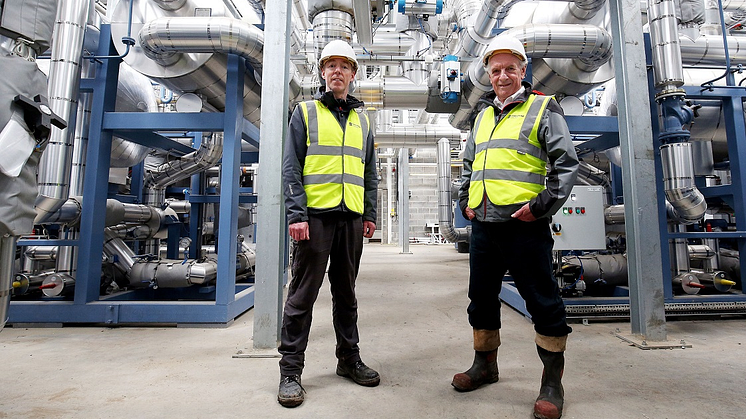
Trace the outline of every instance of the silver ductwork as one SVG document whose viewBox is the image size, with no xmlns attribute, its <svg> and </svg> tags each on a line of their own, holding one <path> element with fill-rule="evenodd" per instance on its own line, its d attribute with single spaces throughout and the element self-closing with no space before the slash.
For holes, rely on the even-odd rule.
<svg viewBox="0 0 746 419">
<path fill-rule="evenodd" d="M 92 0 L 59 0 L 53 35 L 49 81 L 49 105 L 51 110 L 66 121 L 73 121 L 77 104 L 81 71 L 80 67 L 84 35 Z M 36 200 L 36 214 L 35 223 L 42 223 L 63 204 L 69 195 L 73 137 L 67 129 L 52 128 L 48 145 L 40 160 L 38 178 L 39 195 Z"/>
<path fill-rule="evenodd" d="M 237 19 L 226 17 L 162 17 L 146 23 L 139 32 L 139 44 L 145 54 L 157 63 L 166 67 L 177 64 L 182 58 L 183 54 L 196 53 L 204 53 L 237 54 L 245 58 L 261 78 L 262 68 L 264 37 L 263 32 L 255 26 Z"/>
<path fill-rule="evenodd" d="M 166 28 L 161 27 L 167 33 L 155 32 L 149 23 L 156 20 L 172 18 L 184 18 L 174 21 L 180 28 L 178 35 L 195 43 L 189 44 L 180 40 L 179 47 L 189 51 L 201 48 L 210 51 L 221 51 L 206 53 L 188 52 L 178 53 L 172 49 L 171 65 L 163 66 L 147 56 L 143 47 L 138 42 L 123 60 L 134 69 L 176 92 L 192 92 L 198 94 L 206 104 L 205 109 L 213 108 L 222 111 L 225 107 L 225 82 L 227 70 L 227 57 L 221 49 L 243 48 L 249 56 L 260 50 L 258 45 L 250 45 L 258 41 L 254 29 L 245 28 L 246 22 L 259 23 L 259 18 L 255 16 L 245 16 L 243 21 L 226 20 L 221 18 L 231 18 L 230 13 L 222 3 L 209 0 L 187 0 L 183 6 L 175 10 L 164 9 L 146 0 L 133 0 L 133 11 L 131 33 L 138 34 L 147 24 L 150 28 L 143 33 L 148 42 L 165 47 L 172 44 L 165 38 L 170 35 Z M 252 71 L 244 73 L 244 117 L 250 122 L 256 125 L 260 119 L 261 89 Z M 111 16 L 112 39 L 118 39 L 126 35 L 128 31 L 129 2 L 120 2 L 112 9 Z M 241 38 L 223 43 L 225 38 L 212 36 L 208 38 L 205 25 L 212 20 L 220 23 L 224 26 L 209 26 L 224 31 L 231 32 L 230 26 L 243 28 Z M 115 43 L 119 53 L 123 53 L 125 47 L 119 43 Z M 203 15 L 209 13 L 210 18 L 194 17 Z M 169 63 L 167 55 L 159 57 Z M 198 39 L 197 34 L 203 34 L 204 39 Z M 143 37 L 135 35 L 136 40 Z M 195 22 L 193 28 L 189 22 Z M 194 32 L 190 33 L 190 27 Z"/>
<path fill-rule="evenodd" d="M 364 102 L 368 106 L 379 108 L 398 108 L 411 109 L 424 108 L 426 104 L 428 87 L 425 85 L 416 85 L 411 81 L 403 77 L 390 76 L 378 79 L 365 80 L 356 82 L 357 86 L 355 96 Z"/>
<path fill-rule="evenodd" d="M 352 42 L 352 37 L 354 25 L 354 20 L 351 7 L 349 11 L 339 10 L 325 10 L 315 14 L 312 11 L 309 3 L 309 16 L 313 26 L 314 48 L 316 59 L 320 56 L 321 51 L 326 44 L 333 40 L 340 39 L 348 42 Z"/>
<path fill-rule="evenodd" d="M 707 207 L 703 194 L 696 187 L 694 181 L 694 167 L 692 159 L 692 148 L 690 143 L 672 143 L 660 146 L 665 194 L 667 199 L 671 206 L 669 210 L 669 216 L 672 220 L 685 224 L 693 224 L 697 222 L 703 217 Z"/>
<path fill-rule="evenodd" d="M 438 140 L 437 147 L 437 162 L 438 184 L 438 210 L 439 230 L 443 237 L 450 242 L 454 243 L 463 242 L 469 242 L 471 233 L 470 228 L 455 228 L 453 225 L 453 207 L 451 197 L 451 164 L 450 141 L 446 138 Z"/>
<path fill-rule="evenodd" d="M 461 131 L 450 126 L 444 125 L 418 124 L 411 125 L 397 124 L 391 126 L 389 129 L 377 131 L 375 135 L 375 141 L 378 147 L 387 148 L 416 147 L 427 146 L 431 147 L 437 143 L 439 139 L 444 139 L 448 141 L 452 144 L 458 144 L 461 139 Z"/>
<path fill-rule="evenodd" d="M 681 57 L 683 64 L 695 66 L 699 65 L 720 66 L 724 66 L 725 62 L 725 50 L 723 42 L 723 37 L 720 35 L 702 35 L 695 39 L 692 39 L 686 36 L 680 36 L 680 45 Z M 727 36 L 728 51 L 731 65 L 746 65 L 746 40 L 741 36 Z"/>
<path fill-rule="evenodd" d="M 222 157 L 223 143 L 223 132 L 215 132 L 205 136 L 204 137 L 199 149 L 176 160 L 165 163 L 149 174 L 146 177 L 144 186 L 148 188 L 162 188 L 170 184 L 189 177 L 194 174 L 211 167 L 217 164 Z"/>
<path fill-rule="evenodd" d="M 600 73 L 596 71 L 604 64 L 608 62 L 611 56 L 611 35 L 603 29 L 593 25 L 529 24 L 509 29 L 499 36 L 512 36 L 523 42 L 528 55 L 535 59 L 532 69 L 537 85 L 550 88 L 549 92 L 560 91 L 570 94 L 575 94 L 607 81 L 611 78 L 612 74 Z M 481 97 L 492 89 L 487 74 L 480 60 L 474 60 L 468 67 L 463 85 L 461 108 L 449 119 L 453 126 L 462 129 L 469 129 L 472 114 L 477 103 Z M 559 58 L 564 59 L 553 64 L 568 63 L 567 77 L 556 78 L 557 74 L 565 74 L 565 71 L 548 65 L 548 58 Z M 591 77 L 583 82 L 574 81 L 580 72 Z M 548 86 L 553 81 L 558 81 L 564 85 Z M 574 58 L 568 62 L 566 58 Z M 570 77 L 570 72 L 575 75 Z"/>
<path fill-rule="evenodd" d="M 650 0 L 648 4 L 648 17 L 650 24 L 651 47 L 654 64 L 653 69 L 655 86 L 664 94 L 678 90 L 684 83 L 681 54 L 675 11 L 676 6 L 673 0 Z"/>
</svg>

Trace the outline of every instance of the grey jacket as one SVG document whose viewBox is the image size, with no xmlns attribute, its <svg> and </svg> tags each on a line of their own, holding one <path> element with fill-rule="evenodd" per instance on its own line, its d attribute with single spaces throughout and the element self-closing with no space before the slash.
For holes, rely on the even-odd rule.
<svg viewBox="0 0 746 419">
<path fill-rule="evenodd" d="M 538 130 L 538 139 L 548 156 L 548 169 L 546 177 L 546 189 L 540 193 L 529 202 L 529 209 L 536 218 L 548 217 L 552 215 L 564 204 L 570 193 L 577 176 L 578 158 L 561 108 L 556 101 L 551 100 L 541 118 Z M 467 139 L 463 157 L 463 165 L 462 182 L 459 192 L 459 205 L 464 217 L 469 197 L 469 189 L 472 172 L 472 166 L 475 156 L 475 132 L 473 128 Z M 526 202 L 509 205 L 495 205 L 484 196 L 479 209 L 475 209 L 477 221 L 498 222 L 510 220 L 513 213 L 523 206 Z M 495 112 L 496 124 L 514 106 L 527 100 L 531 93 L 531 85 L 524 81 L 523 85 L 527 90 L 521 99 L 505 105 L 502 112 L 496 108 Z M 494 106 L 492 102 L 495 96 L 494 91 L 482 99 L 490 101 L 487 106 Z"/>
<path fill-rule="evenodd" d="M 290 119 L 284 151 L 283 162 L 283 169 L 284 191 L 287 219 L 290 224 L 309 220 L 308 215 L 335 211 L 354 213 L 342 202 L 337 207 L 325 209 L 308 208 L 306 195 L 303 186 L 303 167 L 307 151 L 307 144 L 306 127 L 300 107 L 296 106 Z M 376 223 L 377 209 L 376 211 L 378 178 L 376 170 L 376 155 L 372 130 L 369 130 L 366 148 L 364 180 L 365 187 L 363 220 Z M 326 92 L 315 96 L 330 109 L 340 124 L 343 130 L 346 125 L 349 112 L 355 112 L 365 104 L 349 94 L 346 101 L 337 101 L 330 92 Z"/>
</svg>

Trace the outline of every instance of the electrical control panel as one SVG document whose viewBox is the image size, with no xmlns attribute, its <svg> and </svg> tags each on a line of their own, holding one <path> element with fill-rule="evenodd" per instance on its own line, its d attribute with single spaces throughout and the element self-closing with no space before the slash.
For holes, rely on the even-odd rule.
<svg viewBox="0 0 746 419">
<path fill-rule="evenodd" d="M 552 217 L 550 225 L 554 241 L 554 250 L 602 250 L 606 248 L 606 241 L 603 196 L 603 186 L 574 186 L 568 199 L 558 211 Z"/>
</svg>

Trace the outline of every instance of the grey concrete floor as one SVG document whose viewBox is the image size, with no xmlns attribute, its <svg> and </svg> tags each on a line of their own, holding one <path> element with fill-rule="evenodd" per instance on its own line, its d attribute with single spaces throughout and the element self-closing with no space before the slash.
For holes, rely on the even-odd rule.
<svg viewBox="0 0 746 419">
<path fill-rule="evenodd" d="M 468 368 L 473 358 L 471 330 L 466 319 L 468 255 L 457 253 L 452 246 L 419 245 L 410 247 L 412 254 L 400 254 L 397 247 L 368 244 L 365 248 L 358 285 L 360 344 L 364 362 L 381 372 L 381 386 L 367 389 L 335 375 L 334 340 L 328 286 L 323 287 L 316 308 L 303 381 L 307 394 L 304 405 L 286 410 L 275 402 L 279 375 L 277 358 L 233 358 L 238 352 L 264 354 L 252 350 L 253 311 L 246 312 L 227 328 L 125 327 L 7 328 L 0 333 L 0 418 L 507 418 L 530 419 L 542 368 L 535 351 L 532 325 L 518 313 L 503 305 L 502 345 L 499 352 L 500 381 L 470 393 L 456 393 L 449 384 L 453 374 Z M 630 332 L 629 323 L 591 322 L 587 325 L 575 324 L 569 343 L 564 380 L 566 395 L 565 418 L 746 418 L 746 401 L 743 396 L 746 379 L 745 319 L 667 322 L 669 337 L 693 345 L 688 349 L 640 350 L 615 337 L 614 331 Z"/>
</svg>

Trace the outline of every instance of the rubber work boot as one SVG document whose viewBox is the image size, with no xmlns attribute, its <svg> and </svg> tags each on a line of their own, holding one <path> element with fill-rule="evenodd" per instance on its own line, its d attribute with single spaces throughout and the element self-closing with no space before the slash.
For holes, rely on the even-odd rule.
<svg viewBox="0 0 746 419">
<path fill-rule="evenodd" d="M 343 361 L 339 360 L 337 365 L 336 374 L 343 377 L 349 377 L 356 383 L 363 386 L 374 387 L 380 383 L 380 378 L 379 373 L 365 365 L 361 360 L 351 363 L 344 363 Z"/>
<path fill-rule="evenodd" d="M 557 419 L 561 417 L 563 408 L 564 398 L 564 391 L 561 382 L 564 366 L 564 352 L 551 352 L 542 348 L 537 345 L 537 350 L 544 367 L 539 395 L 534 406 L 534 417 L 540 419 Z"/>
<path fill-rule="evenodd" d="M 497 349 L 490 351 L 475 351 L 475 356 L 473 364 L 470 369 L 462 373 L 455 374 L 451 384 L 457 391 L 464 392 L 475 390 L 483 384 L 497 382 L 499 379 L 499 374 L 497 362 Z"/>
<path fill-rule="evenodd" d="M 290 408 L 298 406 L 304 402 L 304 390 L 301 384 L 301 379 L 300 375 L 293 375 L 287 376 L 283 375 L 280 381 L 277 400 L 282 406 Z"/>
</svg>

